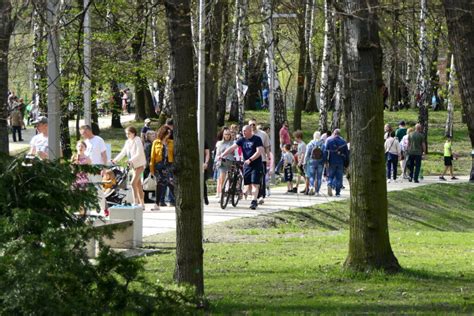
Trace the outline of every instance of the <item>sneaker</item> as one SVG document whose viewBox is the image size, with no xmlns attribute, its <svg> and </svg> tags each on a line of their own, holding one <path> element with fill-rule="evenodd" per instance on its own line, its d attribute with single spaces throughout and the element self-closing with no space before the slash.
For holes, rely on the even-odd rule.
<svg viewBox="0 0 474 316">
<path fill-rule="evenodd" d="M 314 195 L 315 193 L 314 187 L 310 187 L 309 191 L 309 195 Z"/>
<path fill-rule="evenodd" d="M 264 204 L 264 198 L 260 198 L 258 201 L 259 206 L 260 205 Z"/>
<path fill-rule="evenodd" d="M 155 204 L 153 208 L 152 207 L 151 211 L 159 211 L 160 210 L 160 206 Z"/>
<path fill-rule="evenodd" d="M 168 205 L 164 202 L 160 202 L 159 206 L 167 207 L 166 206 Z"/>
<path fill-rule="evenodd" d="M 321 193 L 317 192 L 316 191 L 315 196 L 319 197 L 321 195 L 319 194 Z"/>
<path fill-rule="evenodd" d="M 293 188 L 291 192 L 293 193 L 297 193 L 297 188 L 295 188 L 297 187 Z"/>
<path fill-rule="evenodd" d="M 391 183 L 392 181 L 393 180 L 389 179 L 388 178 L 387 183 Z"/>
<path fill-rule="evenodd" d="M 444 176 L 440 176 L 439 179 L 440 180 L 446 181 L 446 178 Z"/>
<path fill-rule="evenodd" d="M 452 179 L 450 180 L 458 180 L 458 178 L 454 176 L 450 178 Z"/>
<path fill-rule="evenodd" d="M 329 185 L 327 191 L 328 189 L 328 196 L 333 196 L 332 187 L 330 186 Z"/>
<path fill-rule="evenodd" d="M 256 209 L 258 205 L 257 200 L 252 200 L 250 205 L 250 209 L 254 210 Z"/>
<path fill-rule="evenodd" d="M 419 180 L 414 180 L 414 183 L 420 183 Z"/>
<path fill-rule="evenodd" d="M 340 194 L 336 194 L 335 197 L 341 197 L 341 195 Z"/>
</svg>

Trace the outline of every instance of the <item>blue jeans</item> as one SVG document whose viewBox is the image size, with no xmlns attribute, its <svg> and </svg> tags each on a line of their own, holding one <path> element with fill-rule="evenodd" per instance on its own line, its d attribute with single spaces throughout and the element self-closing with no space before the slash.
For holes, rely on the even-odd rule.
<svg viewBox="0 0 474 316">
<path fill-rule="evenodd" d="M 398 157 L 399 156 L 391 153 L 387 153 L 387 158 L 388 158 L 386 162 L 387 171 L 386 173 L 387 179 L 390 179 L 392 174 L 392 172 L 391 172 L 393 169 L 393 179 L 396 180 L 397 176 Z"/>
<path fill-rule="evenodd" d="M 418 178 L 420 173 L 422 156 L 420 155 L 409 155 L 409 167 L 410 173 L 409 175 L 410 179 L 414 179 L 414 181 L 418 181 Z"/>
<path fill-rule="evenodd" d="M 322 159 L 321 161 L 313 160 L 311 159 L 308 163 L 306 171 L 307 176 L 309 179 L 309 183 L 310 187 L 315 187 L 316 194 L 317 193 L 319 193 L 321 185 L 324 166 L 322 162 Z M 316 184 L 315 186 L 315 182 L 316 180 Z"/>
<path fill-rule="evenodd" d="M 343 179 L 343 172 L 344 168 L 342 164 L 332 164 L 334 165 L 329 165 L 328 172 L 328 186 L 332 187 L 336 191 L 336 195 L 339 195 L 342 187 Z"/>
</svg>

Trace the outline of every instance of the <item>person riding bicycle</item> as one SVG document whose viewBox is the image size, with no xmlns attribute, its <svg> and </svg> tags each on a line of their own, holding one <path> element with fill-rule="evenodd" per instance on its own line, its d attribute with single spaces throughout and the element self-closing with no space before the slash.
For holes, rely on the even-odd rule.
<svg viewBox="0 0 474 316">
<path fill-rule="evenodd" d="M 221 154 L 217 156 L 218 161 L 235 150 L 240 146 L 242 149 L 244 160 L 244 185 L 248 186 L 247 192 L 251 193 L 253 197 L 250 207 L 252 209 L 256 209 L 258 204 L 257 200 L 261 178 L 263 173 L 263 165 L 261 156 L 264 154 L 264 149 L 262 141 L 260 137 L 253 135 L 252 128 L 249 124 L 243 127 L 243 133 L 244 137 L 241 138 L 234 144 L 228 148 Z"/>
</svg>

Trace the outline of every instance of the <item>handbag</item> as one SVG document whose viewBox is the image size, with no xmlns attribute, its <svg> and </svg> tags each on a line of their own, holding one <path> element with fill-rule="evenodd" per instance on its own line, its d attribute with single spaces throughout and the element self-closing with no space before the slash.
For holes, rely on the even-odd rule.
<svg viewBox="0 0 474 316">
<path fill-rule="evenodd" d="M 157 185 L 156 178 L 151 174 L 150 173 L 148 177 L 144 179 L 143 184 L 143 190 L 146 191 L 155 191 Z"/>
</svg>

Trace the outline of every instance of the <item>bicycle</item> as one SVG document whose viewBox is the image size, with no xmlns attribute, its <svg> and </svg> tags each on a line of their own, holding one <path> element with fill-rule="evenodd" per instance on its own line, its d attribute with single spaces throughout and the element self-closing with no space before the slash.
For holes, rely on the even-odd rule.
<svg viewBox="0 0 474 316">
<path fill-rule="evenodd" d="M 243 182 L 243 177 L 242 172 L 243 162 L 239 161 L 233 161 L 222 159 L 222 162 L 228 161 L 230 164 L 229 170 L 227 172 L 225 180 L 222 189 L 221 194 L 220 205 L 222 209 L 225 209 L 229 201 L 232 197 L 231 203 L 233 207 L 236 207 L 243 194 L 242 188 Z"/>
</svg>

